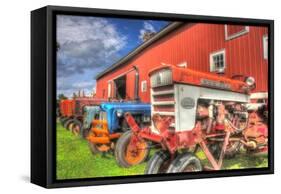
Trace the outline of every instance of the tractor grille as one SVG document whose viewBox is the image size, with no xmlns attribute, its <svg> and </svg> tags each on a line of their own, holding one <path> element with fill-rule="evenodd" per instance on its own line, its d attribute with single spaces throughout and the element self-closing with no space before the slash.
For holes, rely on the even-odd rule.
<svg viewBox="0 0 281 194">
<path fill-rule="evenodd" d="M 172 85 L 168 86 L 164 86 L 156 87 L 151 89 L 152 109 L 152 115 L 157 114 L 158 114 L 163 118 L 167 117 L 171 117 L 172 119 L 172 123 L 170 127 L 171 131 L 175 129 L 175 101 L 174 86 Z"/>
</svg>

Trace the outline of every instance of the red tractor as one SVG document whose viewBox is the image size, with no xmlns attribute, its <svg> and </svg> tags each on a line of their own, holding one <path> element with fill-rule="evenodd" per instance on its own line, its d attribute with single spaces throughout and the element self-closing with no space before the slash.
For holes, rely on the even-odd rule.
<svg viewBox="0 0 281 194">
<path fill-rule="evenodd" d="M 200 147 L 211 165 L 203 168 L 205 169 L 220 170 L 222 167 L 224 157 L 233 157 L 242 147 L 251 152 L 267 151 L 267 120 L 262 112 L 266 110 L 266 105 L 258 106 L 249 111 L 248 107 L 250 100 L 250 91 L 254 89 L 255 85 L 255 80 L 251 77 L 245 77 L 244 81 L 226 78 L 222 76 L 209 73 L 198 72 L 187 68 L 182 68 L 174 66 L 162 66 L 153 70 L 149 74 L 150 78 L 151 96 L 151 105 L 152 125 L 149 127 L 140 128 L 129 113 L 125 114 L 125 118 L 132 131 L 130 139 L 124 144 L 131 153 L 138 153 L 138 144 L 145 141 L 150 142 L 155 146 L 161 148 L 148 162 L 146 170 L 146 174 L 171 173 L 193 171 L 202 171 L 203 167 L 199 159 L 195 154 L 196 150 Z M 125 157 L 126 153 L 121 153 L 122 149 L 116 155 L 120 161 Z"/>
<path fill-rule="evenodd" d="M 84 112 L 84 108 L 87 106 L 99 106 L 99 104 L 105 100 L 100 99 L 96 99 L 92 97 L 76 97 L 73 99 L 60 100 L 60 120 L 63 126 L 67 129 L 71 131 L 76 135 L 80 135 L 84 137 L 82 130 L 83 126 Z"/>
<path fill-rule="evenodd" d="M 61 123 L 64 125 L 64 124 L 69 118 L 73 116 L 74 112 L 74 101 L 71 99 L 64 99 L 59 102 L 59 115 Z"/>
</svg>

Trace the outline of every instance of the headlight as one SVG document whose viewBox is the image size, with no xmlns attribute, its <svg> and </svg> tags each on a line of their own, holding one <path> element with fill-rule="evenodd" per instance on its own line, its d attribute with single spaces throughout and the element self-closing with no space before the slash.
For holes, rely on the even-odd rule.
<svg viewBox="0 0 281 194">
<path fill-rule="evenodd" d="M 150 122 L 150 116 L 148 115 L 143 115 L 142 119 L 144 123 L 145 122 Z"/>
<path fill-rule="evenodd" d="M 123 113 L 123 111 L 121 110 L 117 110 L 116 114 L 118 118 L 119 117 L 122 117 Z"/>
<path fill-rule="evenodd" d="M 164 69 L 162 70 L 161 70 L 152 75 L 150 79 L 151 83 L 152 88 L 153 87 L 157 87 L 161 86 L 168 85 L 172 84 L 172 71 L 169 69 Z"/>
<path fill-rule="evenodd" d="M 245 82 L 248 86 L 252 86 L 251 87 L 255 85 L 255 79 L 252 77 L 247 77 L 245 81 Z"/>
</svg>

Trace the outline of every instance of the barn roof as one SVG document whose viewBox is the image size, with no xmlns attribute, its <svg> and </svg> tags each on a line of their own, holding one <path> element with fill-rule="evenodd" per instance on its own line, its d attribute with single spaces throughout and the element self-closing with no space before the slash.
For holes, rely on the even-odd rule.
<svg viewBox="0 0 281 194">
<path fill-rule="evenodd" d="M 180 26 L 184 24 L 183 22 L 172 22 L 172 23 L 168 25 L 156 34 L 151 38 L 143 43 L 135 49 L 122 58 L 118 61 L 112 65 L 108 68 L 96 75 L 96 79 L 100 79 L 103 76 L 120 66 L 121 66 L 127 62 L 135 56 L 141 52 L 146 48 L 161 38 L 165 36 Z"/>
</svg>

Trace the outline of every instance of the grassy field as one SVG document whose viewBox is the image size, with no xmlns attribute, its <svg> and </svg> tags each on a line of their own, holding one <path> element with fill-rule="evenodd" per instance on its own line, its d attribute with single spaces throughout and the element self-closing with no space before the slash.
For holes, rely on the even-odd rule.
<svg viewBox="0 0 281 194">
<path fill-rule="evenodd" d="M 113 155 L 108 154 L 104 156 L 100 154 L 94 156 L 90 151 L 88 147 L 87 141 L 75 136 L 70 132 L 63 128 L 60 123 L 57 123 L 57 179 L 89 178 L 98 177 L 114 176 L 135 175 L 143 174 L 145 167 L 146 163 L 129 168 L 124 168 L 120 167 L 116 164 L 115 159 Z M 242 154 L 233 159 L 225 160 L 223 168 L 226 169 L 235 169 L 259 167 L 267 167 L 268 162 L 266 155 L 260 156 L 254 156 L 248 157 Z M 199 151 L 197 154 L 200 159 L 202 159 L 203 163 L 207 163 L 203 153 Z"/>
</svg>

